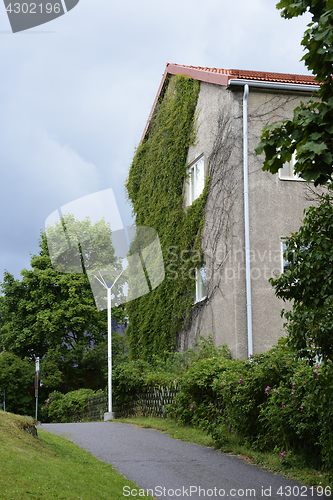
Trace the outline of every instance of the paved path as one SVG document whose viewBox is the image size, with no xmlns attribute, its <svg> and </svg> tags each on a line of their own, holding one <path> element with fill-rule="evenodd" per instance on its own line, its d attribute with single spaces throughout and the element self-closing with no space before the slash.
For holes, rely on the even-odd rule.
<svg viewBox="0 0 333 500">
<path fill-rule="evenodd" d="M 213 449 L 177 440 L 157 430 L 142 428 L 128 424 L 113 422 L 99 422 L 95 423 L 45 424 L 40 425 L 42 429 L 69 439 L 101 460 L 111 464 L 127 478 L 140 486 L 132 492 L 129 487 L 123 491 L 124 499 L 142 498 L 148 488 L 154 497 L 169 500 L 190 498 L 194 500 L 213 498 L 245 499 L 250 498 L 263 499 L 267 497 L 278 500 L 298 500 L 324 498 L 311 489 L 278 475 L 265 471 L 234 456 L 221 453 Z"/>
</svg>

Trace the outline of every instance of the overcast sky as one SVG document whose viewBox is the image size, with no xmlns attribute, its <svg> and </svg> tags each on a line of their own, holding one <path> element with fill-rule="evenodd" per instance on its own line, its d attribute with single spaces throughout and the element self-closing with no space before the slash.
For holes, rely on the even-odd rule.
<svg viewBox="0 0 333 500">
<path fill-rule="evenodd" d="M 167 62 L 188 65 L 307 74 L 306 68 L 300 61 L 302 54 L 300 41 L 310 17 L 288 20 L 281 18 L 273 0 L 171 0 L 162 3 L 155 0 L 80 0 L 76 7 L 66 14 L 48 23 L 24 32 L 12 34 L 4 5 L 0 3 L 0 36 L 1 70 L 0 88 L 1 176 L 1 202 L 0 281 L 5 269 L 19 279 L 21 269 L 29 268 L 31 254 L 38 253 L 38 239 L 47 217 L 60 206 L 100 190 L 113 188 L 121 215 L 125 223 L 130 221 L 131 208 L 126 201 L 124 185 L 135 149 L 139 142 Z"/>
</svg>

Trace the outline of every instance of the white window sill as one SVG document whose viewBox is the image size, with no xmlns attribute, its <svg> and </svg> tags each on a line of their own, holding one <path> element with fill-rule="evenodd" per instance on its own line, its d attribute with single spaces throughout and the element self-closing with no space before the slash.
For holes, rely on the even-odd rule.
<svg viewBox="0 0 333 500">
<path fill-rule="evenodd" d="M 207 296 L 203 297 L 202 299 L 195 301 L 193 305 L 196 305 L 206 300 L 207 298 Z"/>
</svg>

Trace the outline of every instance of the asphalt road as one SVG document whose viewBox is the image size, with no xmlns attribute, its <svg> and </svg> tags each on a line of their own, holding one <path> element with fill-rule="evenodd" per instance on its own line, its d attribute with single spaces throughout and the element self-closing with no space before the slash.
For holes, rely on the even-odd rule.
<svg viewBox="0 0 333 500">
<path fill-rule="evenodd" d="M 99 422 L 95 423 L 45 424 L 40 425 L 42 429 L 69 439 L 101 460 L 111 464 L 127 478 L 138 485 L 137 489 L 131 490 L 129 486 L 123 490 L 124 499 L 143 498 L 147 496 L 147 489 L 152 496 L 165 500 L 186 499 L 220 498 L 241 499 L 253 498 L 260 499 L 268 498 L 282 500 L 326 498 L 317 494 L 315 489 L 307 487 L 278 475 L 273 474 L 231 455 L 221 453 L 213 449 L 177 440 L 159 431 L 116 422 Z"/>
</svg>

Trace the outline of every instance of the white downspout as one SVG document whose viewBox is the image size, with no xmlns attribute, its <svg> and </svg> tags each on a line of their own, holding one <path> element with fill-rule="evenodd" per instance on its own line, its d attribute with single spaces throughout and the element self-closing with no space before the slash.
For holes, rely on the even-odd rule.
<svg viewBox="0 0 333 500">
<path fill-rule="evenodd" d="M 248 347 L 248 358 L 253 354 L 252 320 L 251 286 L 250 248 L 249 221 L 249 204 L 248 171 L 248 129 L 247 116 L 248 114 L 247 107 L 249 91 L 249 84 L 244 84 L 243 103 L 243 166 L 244 188 L 244 214 L 245 236 L 245 254 L 246 276 L 246 293 L 247 315 L 247 325 Z"/>
</svg>

